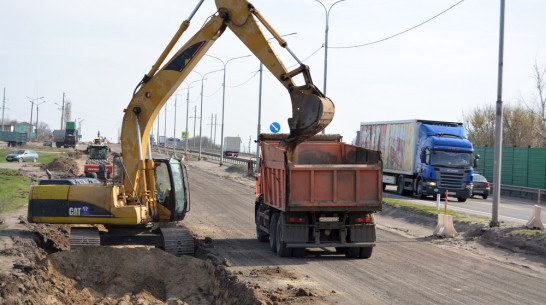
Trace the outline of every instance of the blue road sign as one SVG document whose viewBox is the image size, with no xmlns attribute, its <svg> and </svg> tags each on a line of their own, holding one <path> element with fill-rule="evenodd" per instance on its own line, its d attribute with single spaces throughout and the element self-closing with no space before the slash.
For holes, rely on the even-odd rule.
<svg viewBox="0 0 546 305">
<path fill-rule="evenodd" d="M 281 128 L 279 123 L 278 122 L 275 122 L 271 123 L 270 127 L 270 131 L 274 133 L 278 133 L 279 132 Z"/>
<path fill-rule="evenodd" d="M 189 133 L 185 131 L 182 131 L 181 135 L 181 139 L 187 139 L 189 135 Z"/>
</svg>

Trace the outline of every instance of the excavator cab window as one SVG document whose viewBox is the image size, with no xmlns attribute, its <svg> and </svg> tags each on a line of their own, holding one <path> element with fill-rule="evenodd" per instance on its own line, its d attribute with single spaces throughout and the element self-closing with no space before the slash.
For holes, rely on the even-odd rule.
<svg viewBox="0 0 546 305">
<path fill-rule="evenodd" d="M 162 159 L 164 160 L 154 160 L 156 165 L 155 172 L 156 200 L 171 211 L 171 221 L 182 220 L 185 216 L 187 209 L 187 197 L 186 195 L 188 191 L 187 177 L 180 161 L 174 159 L 168 160 Z"/>
</svg>

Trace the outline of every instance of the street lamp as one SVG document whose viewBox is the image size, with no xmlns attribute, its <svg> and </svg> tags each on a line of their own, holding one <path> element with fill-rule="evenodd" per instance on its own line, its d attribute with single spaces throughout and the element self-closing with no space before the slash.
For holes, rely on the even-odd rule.
<svg viewBox="0 0 546 305">
<path fill-rule="evenodd" d="M 222 166 L 223 164 L 224 138 L 224 120 L 225 98 L 225 91 L 226 75 L 226 71 L 227 65 L 230 61 L 238 59 L 252 56 L 253 55 L 248 55 L 236 57 L 230 59 L 225 62 L 221 59 L 217 57 L 209 55 L 206 56 L 208 56 L 216 59 L 220 61 L 223 65 L 224 66 L 223 71 L 224 71 L 223 76 L 223 85 L 222 83 L 223 89 L 222 109 L 221 124 L 221 143 L 220 154 L 219 165 Z"/>
<path fill-rule="evenodd" d="M 203 106 L 203 89 L 205 76 L 212 73 L 218 72 L 224 70 L 222 69 L 218 69 L 220 70 L 211 71 L 206 73 L 202 76 L 201 83 L 201 99 L 200 120 L 199 139 L 200 137 L 199 145 L 198 160 L 201 160 L 202 151 L 202 126 Z"/>
<path fill-rule="evenodd" d="M 261 132 L 261 113 L 262 91 L 262 80 L 263 64 L 260 60 L 259 77 L 259 94 L 258 115 L 257 135 L 256 139 L 258 140 L 259 136 Z M 256 161 L 255 172 L 258 172 L 258 164 L 260 148 L 260 145 L 258 141 L 256 141 Z M 297 32 L 286 34 L 280 36 L 283 37 L 297 34 Z M 274 38 L 274 37 L 268 39 L 268 41 Z"/>
<path fill-rule="evenodd" d="M 38 139 L 38 135 L 39 121 L 39 105 L 40 105 L 46 102 L 47 101 L 43 101 L 39 103 L 36 103 L 37 112 L 36 121 L 36 139 Z"/>
<path fill-rule="evenodd" d="M 325 37 L 325 41 L 324 45 L 325 49 L 324 56 L 324 81 L 323 92 L 324 96 L 326 96 L 327 86 L 327 69 L 328 47 L 328 39 L 329 23 L 329 19 L 330 11 L 334 5 L 335 5 L 340 2 L 347 1 L 345 0 L 341 0 L 337 1 L 331 5 L 327 10 L 326 7 L 321 1 L 317 0 L 314 0 L 323 6 L 326 14 Z M 321 134 L 325 134 L 325 129 L 323 129 Z"/>
<path fill-rule="evenodd" d="M 191 81 L 188 85 L 187 98 L 187 102 L 186 121 L 186 130 L 185 149 L 185 156 L 187 157 L 189 141 L 189 136 L 188 131 L 189 125 L 189 89 L 191 88 L 191 84 L 192 84 L 201 80 L 196 80 L 192 82 Z M 200 75 L 202 75 L 198 72 L 196 71 L 192 71 L 199 74 Z"/>
<path fill-rule="evenodd" d="M 45 97 L 41 97 L 33 99 L 27 96 L 27 98 L 31 101 L 29 101 L 31 104 L 31 114 L 29 124 L 30 124 L 29 137 L 28 139 L 30 143 L 31 142 L 32 128 L 32 124 L 33 110 L 35 101 L 39 100 L 44 98 Z"/>
</svg>

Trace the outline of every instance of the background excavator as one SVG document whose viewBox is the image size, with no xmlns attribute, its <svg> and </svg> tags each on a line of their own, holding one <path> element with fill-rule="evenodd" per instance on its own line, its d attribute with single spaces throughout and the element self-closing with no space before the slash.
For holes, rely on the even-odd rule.
<svg viewBox="0 0 546 305">
<path fill-rule="evenodd" d="M 156 246 L 176 255 L 193 254 L 194 248 L 192 236 L 187 229 L 175 225 L 176 221 L 182 220 L 189 209 L 189 184 L 185 166 L 177 159 L 152 159 L 149 137 L 154 120 L 165 103 L 227 27 L 245 44 L 288 90 L 292 104 L 292 118 L 288 119 L 290 134 L 282 143 L 290 154 L 298 144 L 324 129 L 333 120 L 334 106 L 331 100 L 327 98 L 313 85 L 308 67 L 301 62 L 287 46 L 287 44 L 269 24 L 253 5 L 243 0 L 216 0 L 217 11 L 187 43 L 183 45 L 163 67 L 159 68 L 189 25 L 190 21 L 204 0 L 200 0 L 188 19 L 181 24 L 179 29 L 151 69 L 136 87 L 131 101 L 124 111 L 121 138 L 121 163 L 121 179 L 102 181 L 86 178 L 52 179 L 40 181 L 39 185 L 32 186 L 29 197 L 28 222 L 41 223 L 75 224 L 88 226 L 72 226 L 69 245 L 73 248 L 89 245 L 135 244 Z M 287 71 L 260 29 L 258 22 L 299 62 L 299 67 L 292 71 Z M 301 74 L 306 83 L 297 87 L 293 78 Z"/>
</svg>

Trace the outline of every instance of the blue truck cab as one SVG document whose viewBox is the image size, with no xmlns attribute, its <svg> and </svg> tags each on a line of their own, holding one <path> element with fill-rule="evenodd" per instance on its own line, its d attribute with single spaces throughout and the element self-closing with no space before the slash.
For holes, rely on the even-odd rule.
<svg viewBox="0 0 546 305">
<path fill-rule="evenodd" d="M 460 201 L 464 201 L 472 195 L 472 187 L 473 167 L 478 157 L 475 159 L 473 153 L 473 145 L 467 138 L 464 127 L 459 123 L 440 124 L 439 122 L 422 123 L 419 128 L 419 133 L 416 154 L 416 170 L 417 168 L 415 191 L 418 197 L 424 198 L 430 195 L 434 195 L 439 194 L 443 196 L 447 190 L 449 196 L 455 196 Z"/>
</svg>

